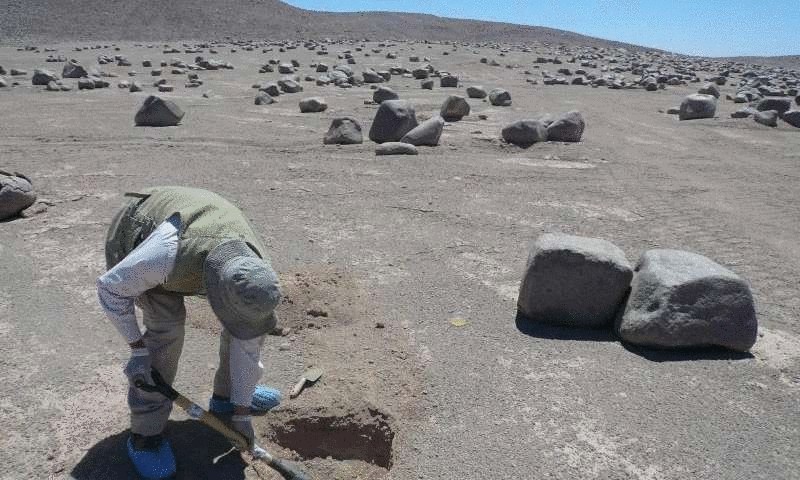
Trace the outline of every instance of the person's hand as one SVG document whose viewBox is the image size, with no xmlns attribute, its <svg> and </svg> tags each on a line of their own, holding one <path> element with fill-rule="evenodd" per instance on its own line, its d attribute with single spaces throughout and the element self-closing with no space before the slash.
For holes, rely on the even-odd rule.
<svg viewBox="0 0 800 480">
<path fill-rule="evenodd" d="M 124 370 L 131 384 L 135 386 L 138 381 L 144 381 L 146 384 L 153 385 L 154 383 L 151 376 L 151 357 L 147 348 L 145 346 L 140 348 L 133 348 L 131 352 L 131 356 Z"/>
<path fill-rule="evenodd" d="M 242 415 L 236 414 L 231 417 L 232 425 L 235 430 L 243 435 L 248 440 L 248 448 L 254 451 L 255 443 L 255 434 L 252 422 L 252 417 L 249 415 Z"/>
</svg>

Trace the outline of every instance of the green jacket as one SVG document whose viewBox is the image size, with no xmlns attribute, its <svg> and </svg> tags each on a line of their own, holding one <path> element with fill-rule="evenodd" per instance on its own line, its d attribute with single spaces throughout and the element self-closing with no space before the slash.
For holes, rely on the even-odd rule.
<svg viewBox="0 0 800 480">
<path fill-rule="evenodd" d="M 133 197 L 114 217 L 106 238 L 106 260 L 109 269 L 118 263 L 150 235 L 157 226 L 176 213 L 180 215 L 181 223 L 178 251 L 174 269 L 159 290 L 185 295 L 205 294 L 205 284 L 203 276 L 205 258 L 212 249 L 227 240 L 238 239 L 245 241 L 255 253 L 269 263 L 265 248 L 250 224 L 239 209 L 218 194 L 205 190 L 193 188 L 166 186 L 146 189 L 139 193 L 125 194 Z"/>
</svg>

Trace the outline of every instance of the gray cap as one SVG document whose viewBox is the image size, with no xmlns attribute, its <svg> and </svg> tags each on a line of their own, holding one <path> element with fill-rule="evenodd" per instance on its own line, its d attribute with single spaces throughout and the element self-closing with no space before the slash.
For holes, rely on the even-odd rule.
<svg viewBox="0 0 800 480">
<path fill-rule="evenodd" d="M 245 340 L 254 338 L 268 333 L 274 329 L 276 325 L 274 310 L 281 298 L 279 281 L 276 274 L 267 262 L 263 260 L 242 240 L 230 240 L 219 245 L 210 252 L 205 260 L 204 271 L 207 298 L 214 312 L 224 326 L 234 337 Z"/>
</svg>

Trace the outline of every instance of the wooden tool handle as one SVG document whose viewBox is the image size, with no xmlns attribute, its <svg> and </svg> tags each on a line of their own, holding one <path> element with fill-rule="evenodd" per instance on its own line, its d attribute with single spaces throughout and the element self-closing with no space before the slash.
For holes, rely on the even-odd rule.
<svg viewBox="0 0 800 480">
<path fill-rule="evenodd" d="M 304 387 L 306 383 L 307 379 L 303 376 L 298 382 L 292 389 L 290 392 L 290 398 L 296 398 L 300 394 Z"/>
<path fill-rule="evenodd" d="M 181 394 L 173 401 L 183 409 L 184 409 L 191 418 L 198 420 L 212 428 L 223 435 L 239 450 L 243 452 L 249 451 L 249 442 L 242 434 L 234 430 L 211 413 L 207 412 L 199 406 L 195 404 Z"/>
</svg>

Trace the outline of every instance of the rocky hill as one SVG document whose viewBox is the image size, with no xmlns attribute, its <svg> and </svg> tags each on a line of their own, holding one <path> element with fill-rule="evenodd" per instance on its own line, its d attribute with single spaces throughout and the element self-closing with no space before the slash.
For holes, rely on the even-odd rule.
<svg viewBox="0 0 800 480">
<path fill-rule="evenodd" d="M 0 0 L 0 43 L 48 42 L 78 40 L 91 41 L 137 40 L 142 41 L 173 40 L 216 40 L 230 36 L 236 39 L 263 39 L 330 38 L 334 39 L 413 40 L 525 43 L 540 42 L 640 48 L 632 45 L 598 39 L 556 29 L 491 22 L 451 19 L 419 14 L 378 12 L 340 13 L 317 12 L 300 9 L 276 0 Z"/>
</svg>

